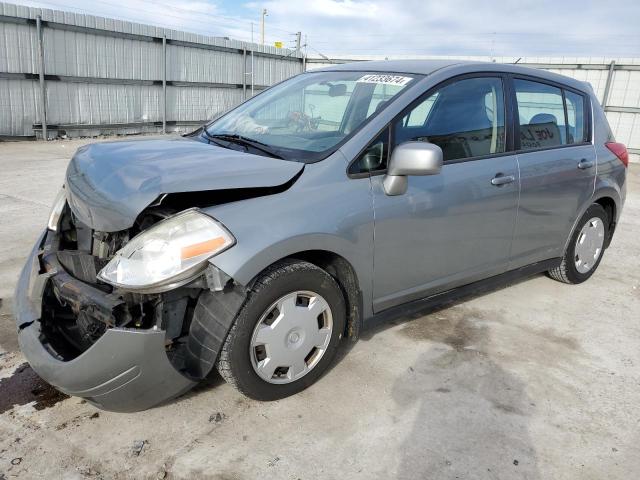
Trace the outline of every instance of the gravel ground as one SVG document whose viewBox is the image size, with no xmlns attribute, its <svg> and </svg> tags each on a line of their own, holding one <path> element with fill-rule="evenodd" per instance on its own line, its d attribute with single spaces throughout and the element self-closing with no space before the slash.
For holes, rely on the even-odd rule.
<svg viewBox="0 0 640 480">
<path fill-rule="evenodd" d="M 618 231 L 597 272 L 585 285 L 569 286 L 539 276 L 444 309 L 424 312 L 366 328 L 362 337 L 315 386 L 294 397 L 268 404 L 245 399 L 216 376 L 194 391 L 170 403 L 142 413 L 118 414 L 100 411 L 76 398 L 69 398 L 52 390 L 33 373 L 18 350 L 10 299 L 21 264 L 43 225 L 72 151 L 87 141 L 59 141 L 43 143 L 0 143 L 0 295 L 4 300 L 0 313 L 0 479 L 62 478 L 365 479 L 377 478 L 492 479 L 636 479 L 640 471 L 640 259 L 640 165 L 630 166 L 627 202 Z"/>
</svg>

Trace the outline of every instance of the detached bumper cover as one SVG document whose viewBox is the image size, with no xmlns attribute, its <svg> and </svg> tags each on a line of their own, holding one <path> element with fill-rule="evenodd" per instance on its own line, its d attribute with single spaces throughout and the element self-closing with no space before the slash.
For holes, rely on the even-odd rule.
<svg viewBox="0 0 640 480">
<path fill-rule="evenodd" d="M 126 412 L 144 410 L 183 393 L 193 387 L 197 383 L 178 372 L 172 365 L 167 357 L 165 349 L 165 332 L 161 330 L 144 330 L 113 328 L 108 329 L 97 342 L 75 359 L 68 361 L 59 360 L 42 344 L 40 322 L 43 292 L 46 284 L 58 274 L 65 279 L 65 287 L 74 292 L 74 283 L 78 282 L 78 292 L 93 288 L 69 277 L 66 272 L 53 270 L 40 274 L 39 257 L 46 232 L 39 238 L 22 271 L 15 293 L 15 315 L 19 333 L 19 343 L 22 351 L 36 373 L 53 386 L 70 395 L 82 397 L 99 407 L 108 410 Z M 96 289 L 95 295 L 106 295 Z"/>
</svg>

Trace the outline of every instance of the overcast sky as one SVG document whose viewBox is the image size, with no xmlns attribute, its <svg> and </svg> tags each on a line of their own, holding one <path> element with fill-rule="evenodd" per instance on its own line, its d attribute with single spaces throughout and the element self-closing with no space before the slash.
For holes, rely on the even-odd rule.
<svg viewBox="0 0 640 480">
<path fill-rule="evenodd" d="M 307 40 L 310 55 L 324 54 L 331 57 L 347 57 L 351 55 L 482 55 L 505 56 L 590 56 L 611 57 L 640 56 L 640 0 L 566 0 L 517 1 L 513 0 L 314 0 L 277 0 L 244 2 L 240 0 L 126 0 L 57 0 L 37 1 L 25 0 L 17 3 L 118 18 L 215 36 L 228 36 L 236 39 L 250 41 L 253 21 L 255 42 L 260 42 L 260 21 L 262 9 L 267 8 L 265 44 L 280 40 L 287 46 L 292 46 L 295 32 L 300 31 Z"/>
</svg>

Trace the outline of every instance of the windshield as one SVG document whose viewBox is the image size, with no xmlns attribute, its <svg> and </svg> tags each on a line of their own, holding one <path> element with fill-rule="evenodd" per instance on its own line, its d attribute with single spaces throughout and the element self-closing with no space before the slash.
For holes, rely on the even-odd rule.
<svg viewBox="0 0 640 480">
<path fill-rule="evenodd" d="M 383 74 L 363 72 L 315 72 L 297 76 L 273 87 L 243 104 L 206 127 L 205 134 L 210 140 L 225 146 L 241 144 L 259 146 L 258 154 L 269 154 L 282 158 L 310 163 L 324 158 L 338 148 L 340 144 L 383 108 L 396 96 L 413 82 L 416 76 L 407 74 Z"/>
</svg>

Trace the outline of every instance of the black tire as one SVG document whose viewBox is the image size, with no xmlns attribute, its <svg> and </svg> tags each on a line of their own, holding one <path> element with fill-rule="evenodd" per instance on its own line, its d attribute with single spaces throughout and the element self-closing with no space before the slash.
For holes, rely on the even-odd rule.
<svg viewBox="0 0 640 480">
<path fill-rule="evenodd" d="M 280 399 L 297 393 L 308 387 L 318 379 L 332 362 L 345 330 L 346 308 L 344 296 L 338 284 L 327 272 L 312 264 L 304 261 L 287 260 L 268 268 L 256 281 L 228 334 L 221 350 L 217 364 L 218 370 L 223 378 L 245 395 L 256 400 L 269 401 Z M 262 379 L 255 371 L 251 363 L 250 352 L 251 337 L 258 321 L 267 308 L 283 296 L 299 290 L 307 290 L 315 292 L 322 296 L 330 306 L 333 319 L 333 328 L 330 342 L 320 361 L 305 376 L 294 382 L 283 384 L 273 384 Z"/>
<path fill-rule="evenodd" d="M 608 237 L 609 220 L 606 212 L 600 204 L 592 204 L 578 222 L 570 239 L 560 265 L 548 271 L 548 276 L 553 279 L 568 284 L 578 284 L 583 282 L 590 278 L 597 269 L 604 254 L 604 247 L 593 267 L 588 271 L 584 273 L 579 272 L 575 265 L 575 249 L 578 236 L 587 221 L 594 217 L 598 217 L 602 220 L 605 230 L 604 236 L 605 244 Z"/>
</svg>

